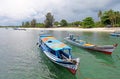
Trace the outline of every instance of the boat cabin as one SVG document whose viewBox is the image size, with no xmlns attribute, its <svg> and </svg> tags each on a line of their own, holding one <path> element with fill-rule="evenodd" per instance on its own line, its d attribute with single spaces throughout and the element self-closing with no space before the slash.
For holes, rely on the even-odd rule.
<svg viewBox="0 0 120 79">
<path fill-rule="evenodd" d="M 52 36 L 50 36 L 46 35 L 48 36 L 43 35 L 45 36 L 40 36 L 40 42 L 44 47 L 44 49 L 48 51 L 54 55 L 61 59 L 66 58 L 70 59 L 72 57 L 71 52 L 71 48 L 65 44 L 61 42 L 58 40 L 57 40 Z"/>
</svg>

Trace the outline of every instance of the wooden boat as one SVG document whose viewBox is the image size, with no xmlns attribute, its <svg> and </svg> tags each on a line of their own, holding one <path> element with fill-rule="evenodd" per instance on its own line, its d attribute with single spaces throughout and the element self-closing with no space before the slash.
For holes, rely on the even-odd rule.
<svg viewBox="0 0 120 79">
<path fill-rule="evenodd" d="M 103 46 L 95 45 L 90 43 L 86 43 L 88 42 L 82 40 L 78 40 L 74 38 L 74 35 L 70 35 L 70 36 L 65 38 L 66 41 L 74 45 L 87 49 L 94 50 L 102 52 L 106 54 L 112 54 L 112 53 L 117 46 L 119 44 L 109 45 L 101 45 Z"/>
<path fill-rule="evenodd" d="M 22 28 L 14 28 L 14 30 L 22 30 L 26 31 L 26 29 Z"/>
<path fill-rule="evenodd" d="M 39 46 L 47 57 L 53 62 L 68 69 L 72 74 L 76 74 L 77 69 L 79 64 L 79 58 L 73 58 L 73 57 L 71 53 L 71 48 L 65 44 L 57 40 L 53 36 L 45 34 L 41 34 L 43 35 L 40 35 L 39 40 Z"/>
<path fill-rule="evenodd" d="M 109 34 L 111 35 L 112 36 L 120 37 L 120 32 L 114 32 Z"/>
</svg>

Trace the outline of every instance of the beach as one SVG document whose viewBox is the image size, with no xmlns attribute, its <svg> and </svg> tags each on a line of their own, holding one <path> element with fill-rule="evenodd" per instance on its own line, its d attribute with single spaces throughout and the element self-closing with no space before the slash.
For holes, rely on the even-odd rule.
<svg viewBox="0 0 120 79">
<path fill-rule="evenodd" d="M 113 32 L 117 30 L 120 30 L 120 28 L 74 28 L 70 27 L 72 28 L 26 28 L 24 29 L 37 30 L 50 30 L 63 31 L 85 31 L 98 32 Z"/>
</svg>

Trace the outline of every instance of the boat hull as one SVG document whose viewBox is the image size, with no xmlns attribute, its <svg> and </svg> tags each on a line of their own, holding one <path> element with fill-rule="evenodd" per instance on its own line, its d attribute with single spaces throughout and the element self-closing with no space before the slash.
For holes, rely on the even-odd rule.
<svg viewBox="0 0 120 79">
<path fill-rule="evenodd" d="M 106 54 L 112 54 L 112 53 L 114 49 L 115 48 L 110 49 L 106 49 L 94 48 L 88 48 L 88 49 L 97 51 L 102 52 Z"/>
<path fill-rule="evenodd" d="M 79 64 L 79 58 L 76 58 L 77 64 L 76 65 L 66 64 L 70 62 L 65 62 L 62 60 L 58 58 L 57 57 L 46 50 L 43 45 L 39 45 L 39 46 L 42 50 L 45 55 L 54 63 L 68 69 L 73 75 L 75 75 Z M 60 63 L 60 61 L 61 61 L 61 62 Z"/>
<path fill-rule="evenodd" d="M 66 68 L 74 75 L 75 75 L 77 70 L 69 68 Z"/>
<path fill-rule="evenodd" d="M 111 37 L 112 36 L 120 37 L 120 33 L 110 33 Z"/>
</svg>

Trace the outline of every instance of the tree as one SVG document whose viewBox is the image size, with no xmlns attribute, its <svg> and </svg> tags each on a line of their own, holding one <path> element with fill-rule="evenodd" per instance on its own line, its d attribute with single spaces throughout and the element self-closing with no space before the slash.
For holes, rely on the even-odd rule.
<svg viewBox="0 0 120 79">
<path fill-rule="evenodd" d="M 23 23 L 22 21 L 22 27 L 26 26 L 25 25 L 24 21 Z"/>
<path fill-rule="evenodd" d="M 101 19 L 102 23 L 106 25 L 110 24 L 112 26 L 120 26 L 119 24 L 120 20 L 120 15 L 119 11 L 113 11 L 112 9 L 108 11 L 106 11 L 102 14 Z"/>
<path fill-rule="evenodd" d="M 99 21 L 97 22 L 95 22 L 95 27 L 104 27 L 105 25 Z"/>
<path fill-rule="evenodd" d="M 120 20 L 120 15 L 119 11 L 114 12 L 115 14 L 115 26 L 119 26 Z"/>
<path fill-rule="evenodd" d="M 94 26 L 94 21 L 92 17 L 85 17 L 87 18 L 83 19 L 83 27 L 88 28 L 90 28 Z"/>
<path fill-rule="evenodd" d="M 46 14 L 46 20 L 44 21 L 45 23 L 45 27 L 49 28 L 47 27 L 53 27 L 54 19 L 53 14 L 52 16 L 50 12 Z"/>
<path fill-rule="evenodd" d="M 108 15 L 108 11 L 106 11 L 102 14 L 101 19 L 101 23 L 105 25 L 110 25 L 111 23 Z"/>
<path fill-rule="evenodd" d="M 55 27 L 56 26 L 60 26 L 60 24 L 57 20 L 56 22 L 54 22 Z"/>
<path fill-rule="evenodd" d="M 103 11 L 99 10 L 98 15 L 100 22 L 101 20 L 102 12 Z"/>
<path fill-rule="evenodd" d="M 113 10 L 112 9 L 108 11 L 108 16 L 112 26 L 114 26 L 115 22 L 114 24 L 114 20 L 115 16 Z"/>
<path fill-rule="evenodd" d="M 31 26 L 34 27 L 36 26 L 36 20 L 34 18 L 31 22 Z"/>
<path fill-rule="evenodd" d="M 41 28 L 45 27 L 44 24 L 45 23 L 36 23 L 36 27 L 40 27 Z"/>
<path fill-rule="evenodd" d="M 60 25 L 63 26 L 67 26 L 68 24 L 66 20 L 64 19 L 63 19 L 60 21 Z"/>
<path fill-rule="evenodd" d="M 30 24 L 27 20 L 27 22 L 25 22 L 25 26 L 28 27 L 30 26 Z"/>
<path fill-rule="evenodd" d="M 81 22 L 79 21 L 76 21 L 72 23 L 74 24 L 72 25 L 79 26 L 81 25 Z"/>
</svg>

